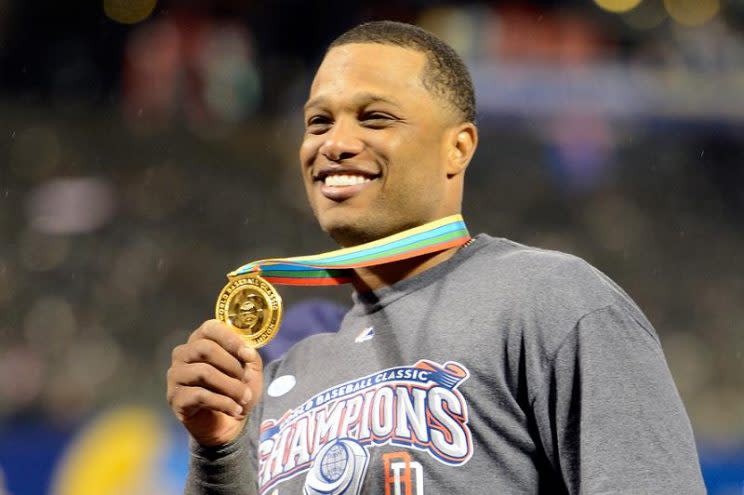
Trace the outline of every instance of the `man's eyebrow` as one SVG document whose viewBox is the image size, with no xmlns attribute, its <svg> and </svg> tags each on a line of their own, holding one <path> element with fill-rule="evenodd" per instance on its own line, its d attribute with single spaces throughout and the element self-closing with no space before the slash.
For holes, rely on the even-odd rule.
<svg viewBox="0 0 744 495">
<path fill-rule="evenodd" d="M 377 102 L 387 103 L 400 108 L 400 104 L 394 100 L 374 93 L 365 92 L 355 95 L 352 100 L 356 106 L 362 106 Z M 312 107 L 319 107 L 326 106 L 329 101 L 329 97 L 322 95 L 309 99 L 304 106 L 305 110 Z"/>
</svg>

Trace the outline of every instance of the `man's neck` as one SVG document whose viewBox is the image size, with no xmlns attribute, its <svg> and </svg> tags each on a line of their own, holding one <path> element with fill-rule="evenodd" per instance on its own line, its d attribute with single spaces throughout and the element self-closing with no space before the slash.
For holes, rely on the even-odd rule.
<svg viewBox="0 0 744 495">
<path fill-rule="evenodd" d="M 392 285 L 402 280 L 412 277 L 425 271 L 445 261 L 453 256 L 461 247 L 454 247 L 443 251 L 434 253 L 392 263 L 368 267 L 354 269 L 354 273 L 352 283 L 357 292 L 366 292 Z"/>
</svg>

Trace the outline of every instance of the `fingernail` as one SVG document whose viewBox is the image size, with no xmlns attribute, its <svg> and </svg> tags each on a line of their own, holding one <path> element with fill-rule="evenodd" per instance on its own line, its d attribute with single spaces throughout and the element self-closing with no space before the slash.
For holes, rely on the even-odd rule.
<svg viewBox="0 0 744 495">
<path fill-rule="evenodd" d="M 238 416 L 242 415 L 245 409 L 245 408 L 241 406 L 238 406 L 234 409 L 233 416 Z"/>
</svg>

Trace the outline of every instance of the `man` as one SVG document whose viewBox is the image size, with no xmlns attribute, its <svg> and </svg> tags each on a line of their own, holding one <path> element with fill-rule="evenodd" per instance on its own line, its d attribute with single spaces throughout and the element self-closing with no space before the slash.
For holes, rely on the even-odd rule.
<svg viewBox="0 0 744 495">
<path fill-rule="evenodd" d="M 300 342 L 280 361 L 269 364 L 263 372 L 259 356 L 220 322 L 206 322 L 175 350 L 167 379 L 170 406 L 194 439 L 187 493 L 234 494 L 250 493 L 403 494 L 704 493 L 693 436 L 653 328 L 629 297 L 601 273 L 575 257 L 525 246 L 480 234 L 467 244 L 402 261 L 353 270 L 354 304 L 336 334 L 316 335 Z M 478 144 L 472 84 L 464 65 L 451 48 L 418 27 L 378 21 L 352 29 L 332 43 L 314 79 L 305 109 L 306 132 L 300 151 L 301 169 L 311 206 L 322 228 L 342 246 L 357 246 L 460 212 L 464 172 Z"/>
</svg>

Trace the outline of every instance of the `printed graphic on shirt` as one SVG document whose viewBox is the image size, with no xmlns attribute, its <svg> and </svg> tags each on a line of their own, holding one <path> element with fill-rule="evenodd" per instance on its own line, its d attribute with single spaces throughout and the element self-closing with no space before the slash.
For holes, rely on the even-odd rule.
<svg viewBox="0 0 744 495">
<path fill-rule="evenodd" d="M 468 421 L 468 406 L 458 388 L 469 376 L 468 370 L 459 363 L 450 361 L 442 365 L 425 359 L 412 365 L 390 368 L 328 388 L 294 409 L 287 411 L 280 419 L 267 419 L 262 422 L 259 444 L 259 486 L 262 494 L 288 479 L 306 473 L 305 494 L 358 494 L 367 468 L 371 448 L 383 445 L 396 445 L 425 452 L 441 463 L 456 466 L 466 463 L 472 455 L 472 441 Z M 418 494 L 413 490 L 421 470 L 420 466 L 401 455 L 400 459 L 390 459 L 385 469 L 390 471 L 391 494 L 396 493 L 396 472 L 401 495 Z"/>
<path fill-rule="evenodd" d="M 374 338 L 375 334 L 373 325 L 361 331 L 359 335 L 355 339 L 355 343 L 360 343 L 368 341 Z"/>
<path fill-rule="evenodd" d="M 274 397 L 279 397 L 286 394 L 288 392 L 296 385 L 296 378 L 292 375 L 283 375 L 273 380 L 267 389 L 267 395 Z"/>
<path fill-rule="evenodd" d="M 420 463 L 411 460 L 410 454 L 404 451 L 383 454 L 385 495 L 424 495 L 423 482 L 423 469 Z"/>
<path fill-rule="evenodd" d="M 361 488 L 361 484 L 367 469 L 369 458 L 367 451 L 356 441 L 352 439 L 339 439 L 324 445 L 320 450 L 307 475 L 303 491 L 305 495 L 358 494 Z"/>
</svg>

